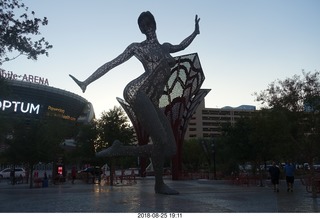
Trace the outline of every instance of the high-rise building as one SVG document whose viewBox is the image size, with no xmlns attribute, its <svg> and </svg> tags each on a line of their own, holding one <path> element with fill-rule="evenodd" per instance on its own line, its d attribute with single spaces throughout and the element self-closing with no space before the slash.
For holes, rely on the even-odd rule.
<svg viewBox="0 0 320 219">
<path fill-rule="evenodd" d="M 234 107 L 212 108 L 205 108 L 205 100 L 199 106 L 196 111 L 189 123 L 185 137 L 185 141 L 194 138 L 210 138 L 220 136 L 222 133 L 222 127 L 227 124 L 234 125 L 239 118 L 244 117 L 250 116 L 256 111 L 256 107 L 251 105 L 242 105 L 238 107 L 232 108 Z"/>
</svg>

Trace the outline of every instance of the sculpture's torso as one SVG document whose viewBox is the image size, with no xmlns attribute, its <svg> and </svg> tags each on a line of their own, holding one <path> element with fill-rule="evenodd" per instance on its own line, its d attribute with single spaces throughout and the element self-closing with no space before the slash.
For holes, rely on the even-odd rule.
<svg viewBox="0 0 320 219">
<path fill-rule="evenodd" d="M 159 100 L 163 93 L 164 87 L 168 80 L 171 74 L 171 68 L 175 63 L 175 59 L 170 55 L 169 51 L 166 47 L 162 45 L 157 42 L 143 41 L 145 42 L 133 44 L 134 50 L 134 56 L 143 64 L 145 71 L 142 75 L 132 81 L 125 87 L 124 92 L 124 97 L 126 101 L 132 105 L 135 99 L 138 92 L 144 92 L 150 98 L 154 105 L 158 106 Z"/>
</svg>

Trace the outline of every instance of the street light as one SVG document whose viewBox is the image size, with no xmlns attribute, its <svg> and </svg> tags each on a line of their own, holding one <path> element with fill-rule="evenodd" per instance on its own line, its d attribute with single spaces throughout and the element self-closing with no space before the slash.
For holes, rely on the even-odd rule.
<svg viewBox="0 0 320 219">
<path fill-rule="evenodd" d="M 215 146 L 213 142 L 211 145 L 212 154 L 213 164 L 213 168 L 214 180 L 218 179 L 216 177 L 216 164 L 215 153 L 216 155 Z"/>
<path fill-rule="evenodd" d="M 217 179 L 216 174 L 216 163 L 215 154 L 216 154 L 214 142 L 213 137 L 212 138 L 212 142 L 209 148 L 209 141 L 205 141 L 203 140 L 202 139 L 201 144 L 205 152 L 209 157 L 210 166 L 211 168 L 211 161 L 213 161 L 213 169 L 214 179 L 215 181 Z M 211 156 L 212 156 L 210 160 L 210 152 L 211 152 Z M 210 173 L 210 169 L 209 167 L 209 171 Z M 210 150 L 211 148 L 211 151 Z"/>
</svg>

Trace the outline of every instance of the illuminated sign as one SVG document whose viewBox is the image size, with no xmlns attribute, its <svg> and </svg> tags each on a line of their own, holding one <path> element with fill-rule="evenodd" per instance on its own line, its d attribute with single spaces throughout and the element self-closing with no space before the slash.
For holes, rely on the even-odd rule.
<svg viewBox="0 0 320 219">
<path fill-rule="evenodd" d="M 40 104 L 36 104 L 27 102 L 11 100 L 0 100 L 0 112 L 3 111 L 3 112 L 7 111 L 16 112 L 14 113 L 32 114 L 39 115 L 40 111 Z M 72 121 L 76 121 L 76 118 L 70 116 L 65 114 L 65 110 L 58 108 L 50 106 L 48 106 L 47 116 L 51 116 L 58 117 L 63 119 Z"/>
<path fill-rule="evenodd" d="M 61 113 L 62 114 L 66 113 L 65 112 L 65 110 L 59 108 L 51 107 L 53 106 L 48 106 L 48 110 Z"/>
<path fill-rule="evenodd" d="M 64 167 L 60 166 L 58 168 L 58 174 L 61 175 L 63 174 L 63 168 Z"/>
<path fill-rule="evenodd" d="M 45 78 L 33 75 L 23 74 L 25 75 L 20 75 L 16 74 L 11 71 L 7 71 L 2 69 L 0 69 L 0 78 L 2 78 L 10 80 L 19 80 L 33 83 L 38 84 L 40 84 L 49 86 L 49 82 L 47 78 Z"/>
<path fill-rule="evenodd" d="M 50 106 L 48 106 L 48 110 L 47 114 L 50 115 L 57 117 L 59 117 L 63 119 L 72 121 L 76 121 L 76 118 L 72 117 L 68 115 L 65 115 L 65 110 L 63 109 Z M 51 113 L 48 112 L 50 111 Z"/>
<path fill-rule="evenodd" d="M 11 110 L 14 112 L 28 113 L 31 114 L 39 114 L 40 106 L 40 104 L 36 104 L 23 102 L 19 101 L 1 100 L 0 101 L 0 110 L 4 111 Z"/>
</svg>

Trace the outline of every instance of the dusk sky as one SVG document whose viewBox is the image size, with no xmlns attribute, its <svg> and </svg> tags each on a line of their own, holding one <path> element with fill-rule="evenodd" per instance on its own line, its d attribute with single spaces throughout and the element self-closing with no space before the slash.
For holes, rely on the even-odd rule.
<svg viewBox="0 0 320 219">
<path fill-rule="evenodd" d="M 296 74 L 301 75 L 303 70 L 313 72 L 320 70 L 320 0 L 208 0 L 202 1 L 180 0 L 92 0 L 88 1 L 80 0 L 23 0 L 29 9 L 35 11 L 37 17 L 47 17 L 50 23 L 40 29 L 42 36 L 53 45 L 53 49 L 49 50 L 49 57 L 42 56 L 36 61 L 29 60 L 24 57 L 2 64 L 1 68 L 19 74 L 30 74 L 48 78 L 50 86 L 69 91 L 82 96 L 92 103 L 97 117 L 104 111 L 108 111 L 115 106 L 120 106 L 115 97 L 123 97 L 123 90 L 127 83 L 139 76 L 144 71 L 140 62 L 134 57 L 125 63 L 113 69 L 101 78 L 88 86 L 84 94 L 68 75 L 72 74 L 80 80 L 84 80 L 103 64 L 119 55 L 131 43 L 145 41 L 145 37 L 139 30 L 137 19 L 141 12 L 149 10 L 154 15 L 157 23 L 157 35 L 160 43 L 169 42 L 173 44 L 178 44 L 193 32 L 195 15 L 200 17 L 200 33 L 189 47 L 183 51 L 171 55 L 175 56 L 197 52 L 206 78 L 202 88 L 212 89 L 205 99 L 206 108 L 218 108 L 226 106 L 236 107 L 242 104 L 260 106 L 255 100 L 253 93 L 265 90 L 270 83 L 278 79 L 282 80 Z"/>
</svg>

